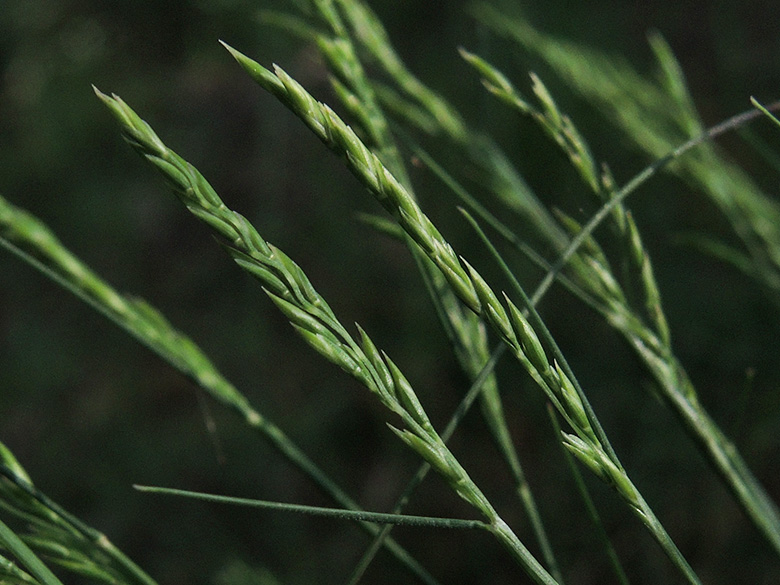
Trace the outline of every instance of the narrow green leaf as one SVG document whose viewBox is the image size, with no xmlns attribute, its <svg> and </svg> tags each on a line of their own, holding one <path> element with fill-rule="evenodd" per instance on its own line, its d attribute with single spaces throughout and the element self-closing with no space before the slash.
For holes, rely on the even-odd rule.
<svg viewBox="0 0 780 585">
<path fill-rule="evenodd" d="M 487 525 L 483 521 L 422 516 L 390 514 L 334 508 L 328 508 L 268 501 L 226 496 L 169 488 L 135 485 L 135 489 L 145 492 L 185 497 L 203 501 L 281 511 L 301 513 L 324 517 L 357 521 L 366 521 L 381 524 L 388 524 L 436 528 L 461 529 L 486 529 Z"/>
<path fill-rule="evenodd" d="M 27 569 L 31 574 L 40 581 L 42 585 L 63 585 L 58 579 L 49 569 L 37 556 L 5 523 L 0 520 L 0 544 L 14 555 Z"/>
</svg>

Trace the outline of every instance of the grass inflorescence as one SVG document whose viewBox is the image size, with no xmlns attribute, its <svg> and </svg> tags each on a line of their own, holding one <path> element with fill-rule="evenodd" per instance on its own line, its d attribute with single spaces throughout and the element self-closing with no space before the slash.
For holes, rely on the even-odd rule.
<svg viewBox="0 0 780 585">
<path fill-rule="evenodd" d="M 43 221 L 0 196 L 0 245 L 111 320 L 258 434 L 325 494 L 330 505 L 269 501 L 260 493 L 251 498 L 196 491 L 185 485 L 170 487 L 136 486 L 139 497 L 174 496 L 182 500 L 257 508 L 257 515 L 300 513 L 359 524 L 371 539 L 339 580 L 358 584 L 385 548 L 409 578 L 434 585 L 440 578 L 421 561 L 425 551 L 405 546 L 390 530 L 398 524 L 408 530 L 463 530 L 463 538 L 487 532 L 480 546 L 495 546 L 514 563 L 512 572 L 544 585 L 579 582 L 571 559 L 578 546 L 599 558 L 610 578 L 620 583 L 647 580 L 622 565 L 626 547 L 610 540 L 617 533 L 600 518 L 600 507 L 621 511 L 621 525 L 633 522 L 647 532 L 631 532 L 632 544 L 669 578 L 695 584 L 706 582 L 694 545 L 675 536 L 684 532 L 668 521 L 658 489 L 647 489 L 647 473 L 622 462 L 626 439 L 601 412 L 609 396 L 568 352 L 560 332 L 547 320 L 544 304 L 556 283 L 597 316 L 632 349 L 647 378 L 622 380 L 621 392 L 641 394 L 640 385 L 675 415 L 681 429 L 744 514 L 745 522 L 774 559 L 780 555 L 780 513 L 772 496 L 707 407 L 675 343 L 675 324 L 666 311 L 664 286 L 640 220 L 629 206 L 633 194 L 652 190 L 654 177 L 667 170 L 710 199 L 733 228 L 739 248 L 698 237 L 694 245 L 746 272 L 775 303 L 780 289 L 780 206 L 711 144 L 715 138 L 760 118 L 779 124 L 772 112 L 779 107 L 753 101 L 754 108 L 707 129 L 701 122 L 681 69 L 665 39 L 653 32 L 649 41 L 660 72 L 651 81 L 622 61 L 542 33 L 523 18 L 507 16 L 484 2 L 470 11 L 482 29 L 529 53 L 610 117 L 619 132 L 653 160 L 637 173 L 617 173 L 599 156 L 543 75 L 528 71 L 528 96 L 520 87 L 520 74 L 502 69 L 475 50 L 459 49 L 465 70 L 482 84 L 485 100 L 535 126 L 540 147 L 552 150 L 572 172 L 583 208 L 573 212 L 537 196 L 509 151 L 407 68 L 379 17 L 361 0 L 313 0 L 299 3 L 300 13 L 264 11 L 259 18 L 314 46 L 330 81 L 330 106 L 279 65 L 267 66 L 220 40 L 244 73 L 288 110 L 333 154 L 385 214 L 362 216 L 365 224 L 404 244 L 465 382 L 461 400 L 445 426 L 433 423 L 433 395 L 383 349 L 369 326 L 345 324 L 299 263 L 264 237 L 263 219 L 252 221 L 235 209 L 185 156 L 174 151 L 124 99 L 92 87 L 130 145 L 161 176 L 192 218 L 205 225 L 239 269 L 259 282 L 269 302 L 259 310 L 277 310 L 311 349 L 348 375 L 381 406 L 387 439 L 398 439 L 419 466 L 388 511 L 368 511 L 220 371 L 206 352 L 146 300 L 119 292 L 68 248 Z M 0 443 L 0 507 L 10 526 L 0 519 L 0 582 L 57 585 L 61 569 L 104 583 L 154 585 L 155 580 L 97 531 L 42 493 L 9 449 Z M 503 400 L 517 400 L 520 389 L 548 407 L 550 432 L 545 440 L 564 454 L 545 463 L 571 478 L 571 485 L 539 486 L 520 460 L 518 425 Z M 450 441 L 475 403 L 481 404 L 482 423 L 493 443 L 493 468 L 502 470 L 512 496 L 498 497 Z M 428 471 L 467 506 L 455 517 L 407 511 Z M 548 516 L 555 496 L 569 488 L 593 521 L 592 532 L 562 536 Z M 446 205 L 460 203 L 472 244 L 450 237 L 427 206 L 433 185 Z M 544 274 L 534 287 L 517 262 L 518 255 Z M 507 357 L 515 361 L 511 379 L 502 380 L 495 371 Z M 410 159 L 429 175 L 424 191 L 414 185 L 418 175 Z M 436 145 L 445 145 L 448 163 L 439 162 Z M 450 549 L 448 562 L 459 563 L 461 555 Z M 608 355 L 596 368 L 610 368 Z M 642 547 L 643 537 L 658 546 Z"/>
</svg>

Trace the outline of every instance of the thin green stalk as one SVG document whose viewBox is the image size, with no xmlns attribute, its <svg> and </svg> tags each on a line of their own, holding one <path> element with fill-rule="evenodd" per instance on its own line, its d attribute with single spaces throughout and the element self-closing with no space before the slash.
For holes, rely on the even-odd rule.
<svg viewBox="0 0 780 585">
<path fill-rule="evenodd" d="M 442 440 L 446 443 L 452 435 L 460 422 L 476 400 L 484 392 L 485 383 L 493 374 L 494 368 L 507 347 L 500 345 L 493 352 L 491 356 L 461 401 L 441 434 Z M 392 529 L 392 525 L 387 525 L 376 535 L 356 566 L 347 585 L 356 585 L 359 581 Z M 407 504 L 412 494 L 424 479 L 431 468 L 427 463 L 422 463 L 405 487 L 391 509 L 392 513 L 399 514 Z M 555 579 L 560 583 L 560 579 L 554 575 Z"/>
<path fill-rule="evenodd" d="M 461 519 L 373 512 L 361 510 L 348 510 L 340 508 L 329 508 L 225 496 L 185 490 L 152 486 L 135 485 L 134 488 L 142 492 L 185 497 L 203 501 L 244 506 L 270 510 L 300 513 L 322 517 L 389 525 L 452 529 L 488 529 L 488 524 L 481 521 Z"/>
</svg>

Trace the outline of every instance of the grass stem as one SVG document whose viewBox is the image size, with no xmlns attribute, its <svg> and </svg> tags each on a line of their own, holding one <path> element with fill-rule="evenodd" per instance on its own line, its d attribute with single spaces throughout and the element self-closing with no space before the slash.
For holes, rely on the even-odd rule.
<svg viewBox="0 0 780 585">
<path fill-rule="evenodd" d="M 372 512 L 361 510 L 352 510 L 337 508 L 329 508 L 260 500 L 218 495 L 171 488 L 135 485 L 134 488 L 142 492 L 191 498 L 203 501 L 244 506 L 272 510 L 308 514 L 322 517 L 374 523 L 379 524 L 433 528 L 456 529 L 487 529 L 488 525 L 481 521 L 460 519 Z"/>
</svg>

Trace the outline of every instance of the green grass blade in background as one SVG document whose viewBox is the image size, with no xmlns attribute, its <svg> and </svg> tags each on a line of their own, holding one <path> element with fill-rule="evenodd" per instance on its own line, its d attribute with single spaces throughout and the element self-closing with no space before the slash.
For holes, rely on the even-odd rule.
<svg viewBox="0 0 780 585">
<path fill-rule="evenodd" d="M 701 123 L 693 105 L 680 68 L 662 37 L 655 33 L 650 39 L 661 69 L 661 82 L 653 82 L 640 75 L 624 60 L 608 56 L 590 48 L 557 39 L 539 32 L 526 21 L 510 18 L 483 2 L 475 9 L 478 19 L 498 34 L 507 36 L 527 50 L 539 56 L 575 89 L 601 109 L 608 119 L 616 123 L 639 148 L 655 159 L 659 159 L 702 131 Z M 679 159 L 669 170 L 709 196 L 729 220 L 755 265 L 752 275 L 759 275 L 766 288 L 776 295 L 780 285 L 780 205 L 761 191 L 752 179 L 739 167 L 723 157 L 713 147 L 705 146 L 689 156 Z"/>
<path fill-rule="evenodd" d="M 42 585 L 63 585 L 48 568 L 12 530 L 4 523 L 0 520 L 0 544 L 6 549 L 12 552 L 29 571 L 33 575 L 37 578 Z"/>
<path fill-rule="evenodd" d="M 112 585 L 156 585 L 155 581 L 111 542 L 105 535 L 87 525 L 54 502 L 33 485 L 29 476 L 8 448 L 0 442 L 0 507 L 27 527 L 21 538 L 37 554 L 75 574 L 87 576 L 97 581 Z M 39 573 L 33 573 L 41 579 Z M 32 573 L 33 568 L 27 565 Z"/>
</svg>

